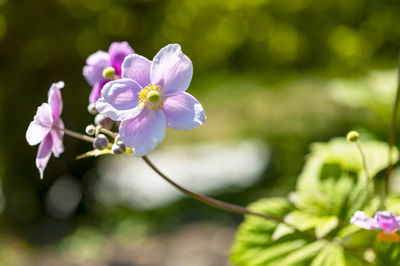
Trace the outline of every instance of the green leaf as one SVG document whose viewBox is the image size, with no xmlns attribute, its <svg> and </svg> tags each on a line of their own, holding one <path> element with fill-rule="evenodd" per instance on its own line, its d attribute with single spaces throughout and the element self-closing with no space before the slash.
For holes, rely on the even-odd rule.
<svg viewBox="0 0 400 266">
<path fill-rule="evenodd" d="M 300 211 L 294 211 L 290 213 L 285 217 L 285 221 L 289 224 L 302 231 L 305 231 L 309 229 L 315 228 L 315 233 L 318 238 L 322 238 L 335 228 L 337 227 L 338 223 L 338 218 L 335 216 L 317 216 Z"/>
<path fill-rule="evenodd" d="M 264 265 L 334 265 L 367 265 L 362 256 L 373 242 L 376 232 L 361 229 L 349 223 L 351 216 L 358 210 L 362 210 L 372 217 L 381 203 L 380 197 L 372 197 L 371 188 L 373 180 L 366 178 L 358 151 L 356 146 L 343 138 L 333 140 L 327 143 L 312 144 L 312 150 L 300 175 L 295 191 L 289 194 L 288 199 L 281 198 L 263 199 L 249 206 L 254 211 L 274 215 L 285 220 L 285 224 L 280 224 L 257 217 L 246 216 L 245 220 L 240 226 L 231 251 L 231 258 L 235 265 L 253 266 Z M 362 144 L 367 155 L 370 170 L 373 175 L 384 169 L 387 165 L 387 144 L 375 141 L 367 141 Z M 400 198 L 393 197 L 390 202 L 392 206 L 400 203 Z M 398 153 L 395 149 L 394 160 L 398 160 Z"/>
<path fill-rule="evenodd" d="M 107 148 L 102 150 L 94 149 L 78 156 L 76 158 L 77 160 L 92 157 L 96 157 L 104 155 L 113 154 L 111 148 Z M 129 148 L 127 148 L 126 152 L 123 154 L 133 154 L 133 150 Z"/>
<path fill-rule="evenodd" d="M 277 261 L 270 265 L 297 265 L 302 262 L 307 261 L 312 258 L 316 256 L 319 252 L 327 243 L 328 242 L 324 240 L 320 240 L 311 243 L 302 247 L 294 252 L 292 252 L 286 256 L 286 257 L 281 260 Z"/>
<path fill-rule="evenodd" d="M 400 265 L 400 242 L 397 243 L 383 242 L 376 241 L 375 245 L 376 263 L 378 265 L 384 266 L 388 265 L 393 266 L 391 265 L 396 266 Z"/>
<path fill-rule="evenodd" d="M 344 138 L 336 138 L 327 143 L 315 143 L 311 145 L 312 155 L 319 157 L 326 163 L 332 163 L 340 165 L 343 170 L 357 173 L 363 171 L 363 166 L 359 152 L 354 144 L 349 142 Z M 387 167 L 388 163 L 388 146 L 386 143 L 370 140 L 368 141 L 361 141 L 362 147 L 365 153 L 370 175 L 373 177 L 380 171 Z M 397 149 L 393 149 L 392 157 L 395 163 L 399 158 L 399 153 Z"/>
<path fill-rule="evenodd" d="M 344 251 L 342 247 L 335 243 L 329 243 L 325 245 L 325 247 L 318 254 L 313 261 L 312 260 L 311 266 L 345 266 L 346 264 L 344 253 Z"/>
</svg>

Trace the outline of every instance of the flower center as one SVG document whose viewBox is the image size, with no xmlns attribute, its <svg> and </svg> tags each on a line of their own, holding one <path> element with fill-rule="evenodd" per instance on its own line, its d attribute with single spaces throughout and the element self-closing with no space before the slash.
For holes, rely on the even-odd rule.
<svg viewBox="0 0 400 266">
<path fill-rule="evenodd" d="M 148 106 L 147 107 L 151 110 L 160 110 L 165 100 L 163 97 L 164 89 L 163 91 L 161 87 L 162 86 L 149 84 L 149 85 L 142 89 L 138 94 L 140 99 L 139 102 L 140 108 Z"/>
<path fill-rule="evenodd" d="M 155 91 L 151 91 L 147 93 L 147 100 L 152 103 L 157 103 L 159 101 L 160 97 L 160 96 L 159 92 Z"/>
</svg>

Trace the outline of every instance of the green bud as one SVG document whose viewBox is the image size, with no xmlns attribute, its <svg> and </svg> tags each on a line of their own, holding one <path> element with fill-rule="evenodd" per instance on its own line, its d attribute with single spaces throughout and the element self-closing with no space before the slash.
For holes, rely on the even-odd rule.
<svg viewBox="0 0 400 266">
<path fill-rule="evenodd" d="M 355 142 L 358 141 L 359 137 L 359 133 L 356 131 L 350 131 L 349 133 L 348 131 L 347 137 L 346 135 L 347 140 L 351 142 Z"/>
</svg>

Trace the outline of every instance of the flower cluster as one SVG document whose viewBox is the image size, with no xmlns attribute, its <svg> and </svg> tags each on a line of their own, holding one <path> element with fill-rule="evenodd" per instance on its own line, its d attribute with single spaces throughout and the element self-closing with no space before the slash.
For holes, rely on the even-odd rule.
<svg viewBox="0 0 400 266">
<path fill-rule="evenodd" d="M 178 44 L 170 44 L 160 50 L 151 61 L 146 58 L 135 53 L 127 42 L 116 42 L 111 44 L 108 52 L 99 51 L 89 56 L 83 69 L 83 75 L 92 88 L 89 98 L 89 111 L 93 114 L 99 112 L 95 119 L 95 125 L 89 125 L 86 129 L 87 135 L 96 135 L 93 138 L 66 130 L 60 116 L 62 108 L 62 102 L 60 90 L 64 85 L 63 81 L 53 84 L 50 89 L 48 102 L 41 105 L 38 110 L 26 133 L 27 142 L 31 145 L 40 144 L 36 163 L 42 178 L 43 173 L 52 152 L 56 158 L 63 152 L 62 138 L 64 133 L 92 142 L 95 149 L 108 149 L 115 154 L 122 154 L 127 151 L 126 145 L 138 156 L 143 156 L 154 150 L 164 139 L 167 126 L 177 130 L 191 130 L 204 123 L 206 119 L 206 115 L 202 106 L 193 96 L 186 92 L 190 84 L 193 73 L 192 61 L 182 53 L 181 48 Z M 105 133 L 114 138 L 114 145 L 110 145 L 106 136 L 100 132 Z M 118 127 L 118 132 L 109 131 L 113 125 L 112 119 Z"/>
</svg>

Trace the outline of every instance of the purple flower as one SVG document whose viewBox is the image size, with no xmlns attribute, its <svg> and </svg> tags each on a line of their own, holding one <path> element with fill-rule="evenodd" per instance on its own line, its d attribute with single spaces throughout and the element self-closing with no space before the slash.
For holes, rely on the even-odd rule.
<svg viewBox="0 0 400 266">
<path fill-rule="evenodd" d="M 134 53 L 133 49 L 129 45 L 127 42 L 113 42 L 109 48 L 108 53 L 103 51 L 98 51 L 88 57 L 86 61 L 86 64 L 83 69 L 83 74 L 87 81 L 92 86 L 92 90 L 90 94 L 89 100 L 90 104 L 96 102 L 98 98 L 100 98 L 102 87 L 111 80 L 104 78 L 102 73 L 105 68 L 109 67 L 113 67 L 115 70 L 115 74 L 116 78 L 120 78 L 121 74 L 121 66 L 123 61 L 126 56 Z"/>
<path fill-rule="evenodd" d="M 185 92 L 189 86 L 193 72 L 193 67 L 189 58 L 181 52 L 181 47 L 177 44 L 170 44 L 160 50 L 151 61 L 142 56 L 135 54 L 126 57 L 122 66 L 122 78 L 111 82 L 107 83 L 101 93 L 102 97 L 96 102 L 96 108 L 102 113 L 116 121 L 122 121 L 119 130 L 120 137 L 125 144 L 134 149 L 136 156 L 142 156 L 151 152 L 164 139 L 166 126 L 179 130 L 191 130 L 205 122 L 206 116 L 202 105 L 191 95 Z"/>
<path fill-rule="evenodd" d="M 378 241 L 384 241 L 397 242 L 400 240 L 396 232 L 400 230 L 400 216 L 396 216 L 389 212 L 385 211 L 380 211 L 376 213 L 374 218 L 368 217 L 365 213 L 361 211 L 357 211 L 353 216 L 349 222 L 353 224 L 364 229 L 371 230 L 379 230 L 383 231 L 378 236 Z"/>
<path fill-rule="evenodd" d="M 39 170 L 41 179 L 43 176 L 44 169 L 45 169 L 52 152 L 56 158 L 65 150 L 62 142 L 63 136 L 63 132 L 53 128 L 54 125 L 60 128 L 64 128 L 63 122 L 60 118 L 63 104 L 60 89 L 64 87 L 64 82 L 61 81 L 57 83 L 53 83 L 48 92 L 48 103 L 44 103 L 40 106 L 38 108 L 33 120 L 30 124 L 27 130 L 26 135 L 27 142 L 32 146 L 40 143 L 36 159 L 36 165 Z"/>
</svg>

